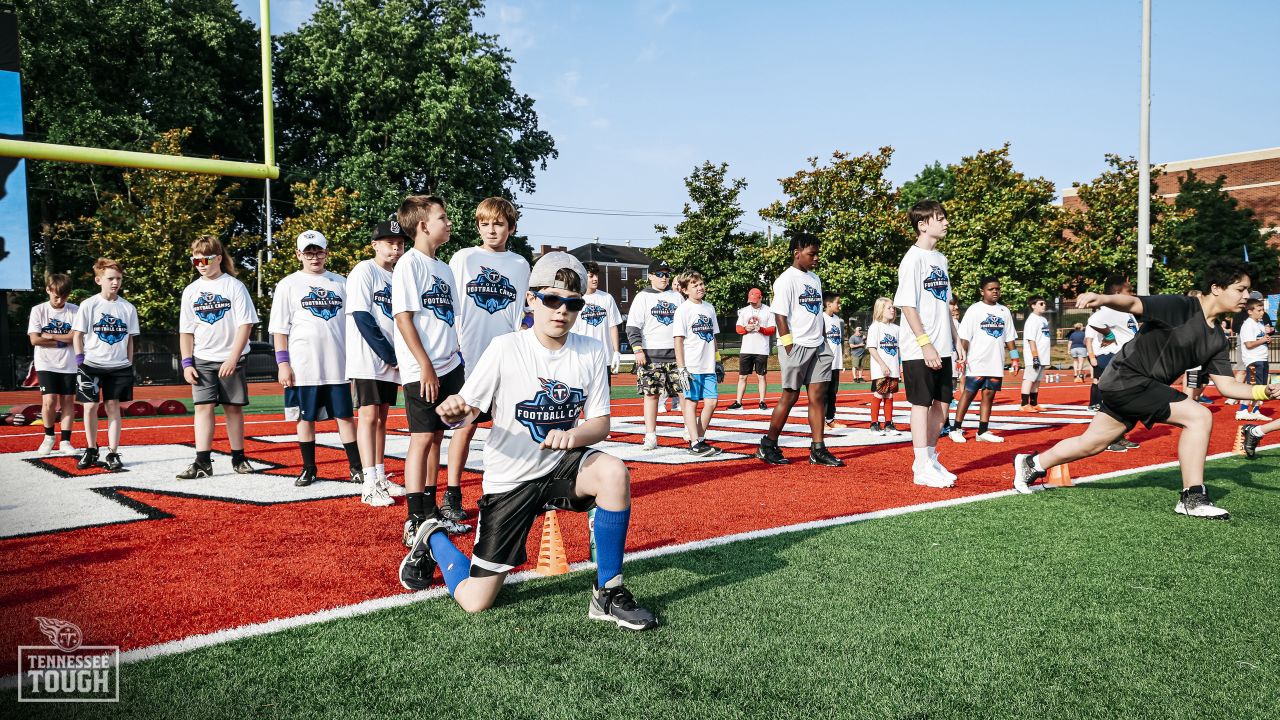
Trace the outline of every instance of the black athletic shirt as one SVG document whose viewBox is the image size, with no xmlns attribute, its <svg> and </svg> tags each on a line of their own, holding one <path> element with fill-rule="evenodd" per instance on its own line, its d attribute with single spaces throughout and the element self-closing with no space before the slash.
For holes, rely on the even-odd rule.
<svg viewBox="0 0 1280 720">
<path fill-rule="evenodd" d="M 1198 298 L 1176 295 L 1140 296 L 1143 307 L 1141 330 L 1116 356 L 1099 380 L 1100 389 L 1111 392 L 1128 390 L 1152 381 L 1171 386 L 1188 369 L 1200 366 L 1206 375 L 1232 376 L 1232 369 L 1229 359 L 1229 343 L 1220 329 L 1207 323 Z"/>
</svg>

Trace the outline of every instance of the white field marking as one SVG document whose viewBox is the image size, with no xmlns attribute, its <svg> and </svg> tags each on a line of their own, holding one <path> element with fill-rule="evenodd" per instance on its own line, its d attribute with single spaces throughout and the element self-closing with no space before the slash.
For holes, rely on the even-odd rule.
<svg viewBox="0 0 1280 720">
<path fill-rule="evenodd" d="M 297 616 L 235 627 L 126 651 L 119 654 L 122 665 L 186 652 L 254 637 L 272 634 L 294 628 L 365 615 L 388 609 L 440 598 L 447 595 L 445 588 L 438 587 L 423 591 L 382 597 Z M 825 528 L 955 506 L 1017 495 L 1016 490 L 1011 489 L 995 492 L 936 501 L 746 532 L 650 549 L 629 554 L 624 560 L 637 561 L 797 532 Z M 1124 469 L 1075 479 L 1074 484 L 1079 484 L 1179 466 L 1175 461 Z M 512 585 L 543 577 L 531 570 L 508 575 L 503 584 Z M 17 687 L 20 675 L 0 676 L 0 690 Z M 584 561 L 570 565 L 570 574 L 595 568 L 595 563 Z M 1231 451 L 1208 456 L 1205 460 L 1217 460 L 1235 456 Z M 1280 444 L 1271 444 L 1257 448 L 1262 451 L 1280 448 Z M 1049 488 L 1035 487 L 1037 493 Z"/>
</svg>

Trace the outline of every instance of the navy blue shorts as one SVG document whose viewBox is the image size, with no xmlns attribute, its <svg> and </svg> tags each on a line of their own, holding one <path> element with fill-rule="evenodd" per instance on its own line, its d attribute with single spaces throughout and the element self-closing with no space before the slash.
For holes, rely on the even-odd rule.
<svg viewBox="0 0 1280 720">
<path fill-rule="evenodd" d="M 315 422 L 333 418 L 353 418 L 354 409 L 348 384 L 341 384 L 314 386 L 298 386 L 285 388 L 285 420 L 298 420 Z"/>
<path fill-rule="evenodd" d="M 1003 377 L 966 377 L 964 381 L 964 391 L 977 394 L 976 393 L 982 390 L 990 390 L 994 392 L 1000 391 L 1002 387 Z"/>
</svg>

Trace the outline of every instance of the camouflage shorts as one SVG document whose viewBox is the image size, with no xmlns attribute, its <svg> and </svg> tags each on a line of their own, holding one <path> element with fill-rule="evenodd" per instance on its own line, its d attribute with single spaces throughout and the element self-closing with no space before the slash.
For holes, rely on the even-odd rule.
<svg viewBox="0 0 1280 720">
<path fill-rule="evenodd" d="M 675 362 L 656 363 L 651 362 L 639 368 L 637 375 L 637 386 L 642 396 L 657 396 L 663 393 L 672 398 L 680 396 L 681 389 L 678 377 L 677 366 Z"/>
</svg>

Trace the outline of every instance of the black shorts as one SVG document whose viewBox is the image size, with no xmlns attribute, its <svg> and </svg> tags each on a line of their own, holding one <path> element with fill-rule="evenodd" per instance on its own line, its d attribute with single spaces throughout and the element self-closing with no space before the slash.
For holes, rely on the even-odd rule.
<svg viewBox="0 0 1280 720">
<path fill-rule="evenodd" d="M 375 405 L 396 405 L 398 400 L 398 386 L 395 382 L 359 378 L 351 380 L 355 399 L 355 407 L 361 407 Z"/>
<path fill-rule="evenodd" d="M 38 385 L 42 395 L 57 395 L 62 396 L 75 394 L 77 390 L 77 373 L 64 373 L 52 371 L 37 371 Z"/>
<path fill-rule="evenodd" d="M 1171 413 L 1171 405 L 1187 399 L 1187 395 L 1155 380 L 1148 380 L 1144 383 L 1118 391 L 1109 391 L 1100 387 L 1102 401 L 1101 412 L 1124 424 L 1127 432 L 1133 429 L 1140 421 L 1149 428 L 1158 423 L 1167 422 Z"/>
<path fill-rule="evenodd" d="M 76 400 L 82 403 L 94 403 L 113 400 L 125 402 L 133 400 L 134 370 L 132 365 L 119 368 L 107 369 L 85 364 L 80 367 L 77 377 Z"/>
<path fill-rule="evenodd" d="M 527 561 L 526 543 L 535 518 L 548 507 L 578 512 L 587 512 L 596 503 L 593 497 L 576 497 L 575 486 L 581 464 L 588 457 L 601 451 L 588 447 L 567 451 L 564 456 L 550 472 L 505 493 L 484 495 L 478 502 L 479 513 L 471 569 L 471 577 L 488 577 L 507 572 Z"/>
<path fill-rule="evenodd" d="M 464 368 L 460 365 L 440 378 L 436 402 L 427 402 L 420 394 L 421 382 L 414 382 L 404 385 L 406 414 L 408 419 L 408 425 L 410 433 L 428 433 L 445 430 L 449 427 L 435 411 L 437 404 L 460 391 L 465 379 Z"/>
<path fill-rule="evenodd" d="M 902 381 L 906 388 L 906 398 L 911 405 L 930 407 L 935 402 L 950 403 L 954 389 L 954 382 L 951 357 L 943 357 L 941 367 L 936 370 L 928 368 L 923 359 L 902 361 Z"/>
<path fill-rule="evenodd" d="M 1201 369 L 1187 370 L 1185 384 L 1188 389 L 1197 388 L 1202 388 L 1207 386 L 1208 375 Z"/>
<path fill-rule="evenodd" d="M 198 383 L 192 386 L 193 405 L 220 404 L 224 406 L 245 406 L 249 404 L 246 379 L 245 362 L 243 356 L 238 362 L 236 370 L 233 374 L 225 378 L 218 375 L 223 362 L 195 359 L 194 365 L 198 378 Z"/>
<path fill-rule="evenodd" d="M 769 355 L 753 354 L 743 354 L 739 356 L 739 373 L 742 375 L 748 375 L 752 374 L 761 375 L 767 375 Z"/>
</svg>

